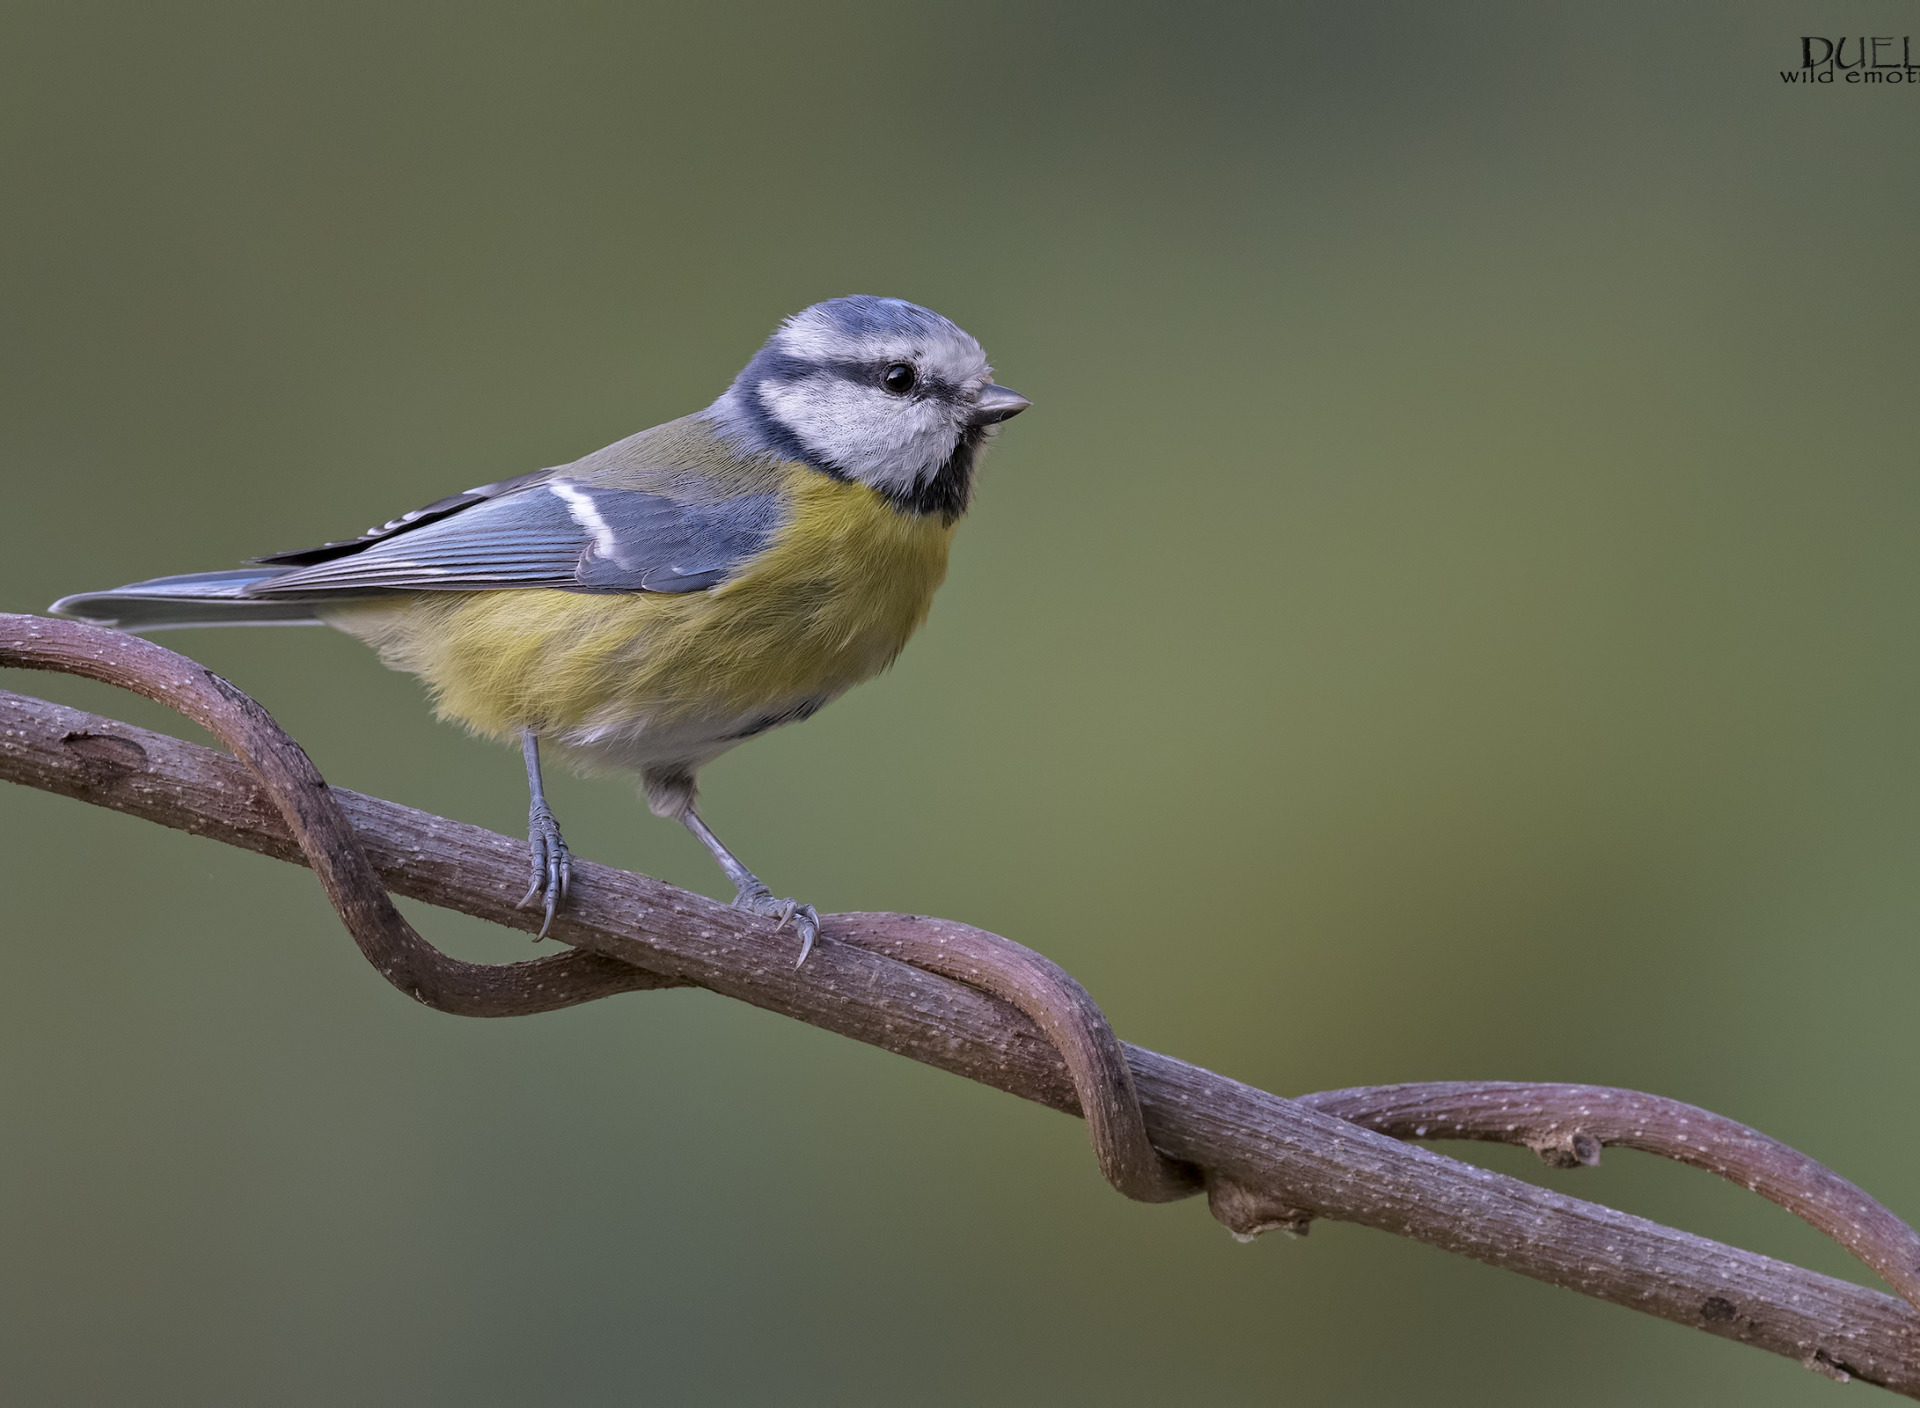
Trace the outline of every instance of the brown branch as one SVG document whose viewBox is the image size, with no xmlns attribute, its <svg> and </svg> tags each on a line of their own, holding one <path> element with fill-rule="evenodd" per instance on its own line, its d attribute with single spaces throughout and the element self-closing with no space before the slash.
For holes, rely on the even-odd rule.
<svg viewBox="0 0 1920 1408">
<path fill-rule="evenodd" d="M 369 863 L 355 830 L 309 758 L 257 702 L 194 661 L 143 639 L 76 622 L 0 614 L 0 664 L 73 674 L 130 690 L 173 709 L 214 734 L 243 762 L 269 799 L 366 959 L 392 984 L 424 1004 L 455 1014 L 481 1016 L 530 1015 L 621 992 L 663 986 L 661 977 L 593 954 L 575 952 L 509 965 L 473 964 L 454 959 L 427 943 L 400 915 Z M 95 745 L 96 765 L 113 745 Z"/>
<path fill-rule="evenodd" d="M 564 1007 L 635 989 L 677 985 L 675 980 L 595 955 L 576 952 L 512 965 L 479 965 L 453 959 L 426 943 L 398 912 L 360 844 L 352 823 L 303 750 L 256 702 L 197 663 L 145 640 L 71 621 L 0 615 L 0 663 L 73 674 L 121 686 L 168 705 L 206 727 L 229 745 L 267 794 L 366 959 L 397 988 L 426 1005 L 462 1016 L 508 1016 Z M 1103 1173 L 1124 1196 L 1158 1203 L 1193 1195 L 1202 1187 L 1198 1171 L 1161 1156 L 1149 1139 L 1126 1057 L 1100 1009 L 1070 975 L 1042 956 L 1001 937 L 959 926 L 917 928 L 891 937 L 896 956 L 990 992 L 1019 1008 L 1045 1034 L 1066 1064 Z"/>
<path fill-rule="evenodd" d="M 1732 1181 L 1781 1206 L 1846 1247 L 1893 1286 L 1911 1304 L 1920 1305 L 1920 1235 L 1876 1200 L 1805 1154 L 1727 1117 L 1675 1100 L 1626 1089 L 1583 1085 L 1494 1082 L 1433 1082 L 1333 1090 L 1300 1097 L 1301 1103 L 1397 1138 L 1483 1140 L 1525 1146 L 1554 1168 L 1597 1165 L 1603 1146 L 1627 1147 L 1662 1156 Z"/>
<path fill-rule="evenodd" d="M 1182 1162 L 1205 1169 L 1214 1211 L 1242 1231 L 1322 1217 L 1363 1223 L 1799 1360 L 1823 1372 L 1854 1375 L 1920 1398 L 1920 1319 L 1909 1306 L 1876 1292 L 1521 1182 L 1388 1138 L 1301 1102 L 1285 1100 L 1156 1053 L 1121 1047 L 1153 1147 L 1138 1193 L 1179 1192 Z M 692 983 L 850 1036 L 1075 1114 L 1075 1071 L 1032 1018 L 967 983 L 997 979 L 971 970 L 979 954 L 1000 955 L 1005 941 L 958 924 L 898 915 L 832 915 L 815 956 L 797 973 L 767 922 L 644 877 L 582 862 L 572 903 L 554 930 L 581 958 L 618 965 L 575 970 L 528 964 L 460 967 L 519 975 L 492 991 L 493 978 L 454 971 L 467 1011 L 507 995 L 526 1012 L 556 1005 L 557 982 L 578 983 L 569 1000 L 595 983 Z M 241 764 L 209 749 L 40 701 L 0 693 L 0 775 L 288 860 L 304 861 L 294 826 Z M 336 801 L 379 881 L 396 892 L 530 931 L 538 918 L 516 909 L 524 863 L 523 842 L 335 788 Z M 1455 1099 L 1456 1127 L 1492 1129 L 1501 1120 L 1543 1129 L 1558 1117 L 1545 1106 L 1525 1108 L 1534 1123 Z M 1863 1227 L 1883 1214 L 1910 1240 L 1911 1231 L 1823 1169 Z M 1052 1013 L 1061 994 L 1040 969 L 1024 1004 Z M 52 622 L 0 617 L 9 644 Z M 897 961 L 890 953 L 915 955 L 968 981 Z M 1898 1270 L 1898 1237 L 1873 1253 Z M 402 979 L 442 972 L 428 960 Z"/>
</svg>

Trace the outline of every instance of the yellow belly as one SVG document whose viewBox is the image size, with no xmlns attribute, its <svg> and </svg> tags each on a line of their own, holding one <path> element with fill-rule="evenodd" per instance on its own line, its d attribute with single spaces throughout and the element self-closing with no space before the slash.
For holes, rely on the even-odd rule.
<svg viewBox="0 0 1920 1408">
<path fill-rule="evenodd" d="M 424 593 L 330 608 L 327 621 L 374 644 L 387 664 L 419 675 L 433 691 L 437 710 L 483 735 L 508 738 L 527 728 L 557 741 L 619 730 L 700 736 L 704 720 L 715 728 L 833 697 L 886 667 L 925 618 L 945 572 L 952 526 L 902 513 L 873 491 L 796 465 L 786 470 L 790 517 L 768 548 L 736 579 L 710 592 L 602 595 L 544 589 Z"/>
</svg>

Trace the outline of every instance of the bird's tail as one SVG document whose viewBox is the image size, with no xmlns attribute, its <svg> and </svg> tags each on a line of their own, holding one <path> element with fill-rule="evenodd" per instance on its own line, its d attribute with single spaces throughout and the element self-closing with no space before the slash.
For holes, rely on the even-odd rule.
<svg viewBox="0 0 1920 1408">
<path fill-rule="evenodd" d="M 321 624 L 317 601 L 261 599 L 244 594 L 249 585 L 287 574 L 293 567 L 255 567 L 156 578 L 107 591 L 74 594 L 58 600 L 48 609 L 53 614 L 139 632 L 193 626 Z"/>
</svg>

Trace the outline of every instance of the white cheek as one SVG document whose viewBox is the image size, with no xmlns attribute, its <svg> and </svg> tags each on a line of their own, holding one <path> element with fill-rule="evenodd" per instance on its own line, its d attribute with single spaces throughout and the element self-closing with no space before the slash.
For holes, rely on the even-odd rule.
<svg viewBox="0 0 1920 1408">
<path fill-rule="evenodd" d="M 812 452 L 855 479 L 883 488 L 909 490 L 924 481 L 951 455 L 959 436 L 950 416 L 938 404 L 898 399 L 878 389 L 822 373 L 792 382 L 763 381 L 756 389 L 764 407 Z"/>
</svg>

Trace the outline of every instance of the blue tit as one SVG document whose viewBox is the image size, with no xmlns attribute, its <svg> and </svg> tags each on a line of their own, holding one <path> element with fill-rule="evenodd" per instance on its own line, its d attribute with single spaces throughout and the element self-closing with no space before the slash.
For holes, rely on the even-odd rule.
<svg viewBox="0 0 1920 1408">
<path fill-rule="evenodd" d="M 569 884 L 569 855 L 542 788 L 541 745 L 582 770 L 636 772 L 651 811 L 686 825 L 736 886 L 736 906 L 795 925 L 803 962 L 819 927 L 813 907 L 777 897 L 707 827 L 695 807 L 698 768 L 740 742 L 808 715 L 888 666 L 929 612 L 981 454 L 999 424 L 1029 407 L 1026 398 L 996 383 L 977 340 L 940 315 L 900 299 L 854 296 L 819 303 L 784 321 L 715 403 L 566 464 L 467 490 L 401 516 L 358 538 L 256 559 L 251 567 L 155 579 L 56 601 L 52 612 L 136 631 L 203 625 L 324 623 L 366 640 L 387 664 L 424 680 L 441 716 L 522 748 L 529 781 L 532 880 L 522 905 L 545 902 L 544 936 Z"/>
</svg>

